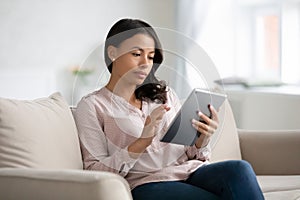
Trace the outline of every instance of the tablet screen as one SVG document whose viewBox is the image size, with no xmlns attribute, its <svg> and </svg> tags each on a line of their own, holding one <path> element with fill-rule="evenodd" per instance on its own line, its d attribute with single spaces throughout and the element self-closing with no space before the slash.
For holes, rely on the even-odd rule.
<svg viewBox="0 0 300 200">
<path fill-rule="evenodd" d="M 222 105 L 226 98 L 225 94 L 211 92 L 209 91 L 196 88 L 190 94 L 170 124 L 168 129 L 164 135 L 161 140 L 163 142 L 179 144 L 192 146 L 200 135 L 200 134 L 192 125 L 191 120 L 194 119 L 200 120 L 197 112 L 200 111 L 204 114 L 210 117 L 210 111 L 208 107 L 211 104 L 216 110 Z"/>
</svg>

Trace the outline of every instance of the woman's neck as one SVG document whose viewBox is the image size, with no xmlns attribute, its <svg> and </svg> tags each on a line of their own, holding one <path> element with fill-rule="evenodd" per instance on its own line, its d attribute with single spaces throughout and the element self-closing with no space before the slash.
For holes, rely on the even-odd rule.
<svg viewBox="0 0 300 200">
<path fill-rule="evenodd" d="M 123 98 L 127 101 L 132 105 L 140 109 L 141 109 L 141 101 L 137 99 L 136 100 L 135 91 L 136 87 L 135 85 L 131 85 L 124 83 L 122 83 L 118 82 L 118 84 L 114 83 L 111 79 L 106 86 L 106 88 L 115 94 Z"/>
</svg>

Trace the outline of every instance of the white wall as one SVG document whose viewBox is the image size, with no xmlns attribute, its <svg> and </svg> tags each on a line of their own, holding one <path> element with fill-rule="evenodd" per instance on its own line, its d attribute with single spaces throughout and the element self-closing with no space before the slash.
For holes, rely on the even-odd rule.
<svg viewBox="0 0 300 200">
<path fill-rule="evenodd" d="M 244 129 L 257 130 L 283 130 L 300 129 L 300 120 L 299 116 L 300 110 L 300 87 L 292 86 L 283 86 L 279 88 L 254 88 L 250 89 L 240 88 L 236 89 L 232 88 L 227 88 L 226 91 L 228 95 L 229 102 L 231 103 L 232 109 L 235 117 L 236 123 L 238 128 Z"/>
<path fill-rule="evenodd" d="M 102 44 L 107 33 L 112 24 L 122 17 L 140 18 L 148 22 L 155 27 L 174 28 L 174 4 L 172 0 L 108 0 L 25 0 L 0 0 L 0 96 L 4 97 L 25 98 L 35 98 L 53 91 L 60 91 L 70 103 L 71 97 L 72 78 L 70 76 L 69 68 L 73 66 L 80 65 L 93 49 Z M 38 82 L 33 78 L 38 76 L 48 80 L 52 85 L 43 86 L 43 82 Z M 18 78 L 24 74 L 23 78 Z M 50 76 L 46 74 L 55 74 Z"/>
</svg>

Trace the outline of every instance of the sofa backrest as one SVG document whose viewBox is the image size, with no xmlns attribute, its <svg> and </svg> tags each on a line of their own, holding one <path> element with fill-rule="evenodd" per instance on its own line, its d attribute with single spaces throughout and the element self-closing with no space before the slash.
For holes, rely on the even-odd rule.
<svg viewBox="0 0 300 200">
<path fill-rule="evenodd" d="M 240 148 L 238 134 L 235 121 L 234 118 L 231 107 L 227 99 L 220 109 L 219 114 L 219 126 L 217 131 L 213 136 L 211 143 L 212 149 L 212 154 L 211 161 L 214 162 L 226 160 L 240 160 L 241 158 Z"/>
<path fill-rule="evenodd" d="M 0 168 L 7 167 L 27 167 L 34 168 L 57 169 L 82 169 L 82 161 L 77 130 L 72 114 L 67 103 L 59 93 L 56 93 L 51 96 L 34 100 L 17 100 L 0 98 Z"/>
<path fill-rule="evenodd" d="M 76 126 L 69 106 L 58 92 L 46 98 L 42 98 L 30 101 L 22 100 L 17 100 L 0 98 L 0 167 L 24 167 L 41 168 L 74 169 L 82 169 L 82 161 L 81 154 Z M 218 129 L 218 133 L 214 134 L 212 141 L 212 157 L 211 161 L 213 162 L 231 159 L 241 159 L 239 143 L 236 126 L 231 108 L 227 100 L 220 110 L 220 125 Z"/>
</svg>

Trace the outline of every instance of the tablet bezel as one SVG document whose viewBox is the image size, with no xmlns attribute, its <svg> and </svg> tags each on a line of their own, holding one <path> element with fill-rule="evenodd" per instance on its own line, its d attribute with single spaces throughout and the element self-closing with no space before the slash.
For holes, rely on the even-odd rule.
<svg viewBox="0 0 300 200">
<path fill-rule="evenodd" d="M 201 134 L 192 126 L 191 120 L 194 119 L 200 120 L 199 115 L 198 117 L 197 111 L 201 111 L 204 115 L 210 116 L 210 112 L 208 106 L 209 104 L 213 106 L 217 111 L 224 102 L 228 95 L 222 93 L 218 93 L 205 90 L 199 88 L 195 88 L 189 95 L 174 118 L 171 122 L 166 132 L 160 141 L 162 142 L 178 144 L 184 145 L 191 146 L 195 144 L 196 140 Z"/>
</svg>

